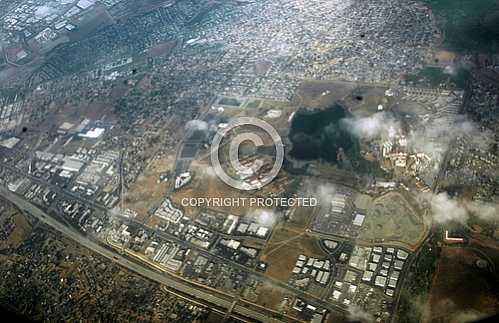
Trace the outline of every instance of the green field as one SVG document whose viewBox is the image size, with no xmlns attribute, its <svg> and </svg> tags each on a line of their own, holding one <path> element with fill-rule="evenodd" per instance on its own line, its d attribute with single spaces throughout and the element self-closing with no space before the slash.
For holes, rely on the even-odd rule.
<svg viewBox="0 0 499 323">
<path fill-rule="evenodd" d="M 471 75 L 467 69 L 463 68 L 458 68 L 456 72 L 452 74 L 445 73 L 443 68 L 435 67 L 425 67 L 418 72 L 418 74 L 407 75 L 407 81 L 417 82 L 421 79 L 423 79 L 430 83 L 431 86 L 436 87 L 442 84 L 454 83 L 458 87 L 462 89 L 466 88 L 466 85 Z"/>
<path fill-rule="evenodd" d="M 262 101 L 263 100 L 255 99 L 250 101 L 249 101 L 246 106 L 246 108 L 254 109 L 259 107 Z"/>
<path fill-rule="evenodd" d="M 374 206 L 369 209 L 360 234 L 359 239 L 369 242 L 398 242 L 412 246 L 418 243 L 424 233 L 424 226 L 414 211 L 399 193 L 389 193 L 374 201 Z"/>
<path fill-rule="evenodd" d="M 488 52 L 499 53 L 499 4 L 497 0 L 423 0 L 428 3 L 434 11 L 439 23 L 439 27 L 443 29 L 445 36 L 445 40 L 444 45 L 448 48 L 460 52 Z"/>
</svg>

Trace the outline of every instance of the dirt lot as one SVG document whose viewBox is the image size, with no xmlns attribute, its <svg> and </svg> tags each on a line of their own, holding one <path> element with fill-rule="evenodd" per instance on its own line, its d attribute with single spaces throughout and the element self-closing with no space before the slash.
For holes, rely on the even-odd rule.
<svg viewBox="0 0 499 323">
<path fill-rule="evenodd" d="M 483 257 L 474 248 L 443 247 L 439 264 L 435 275 L 430 293 L 430 316 L 426 318 L 425 322 L 462 322 L 475 320 L 487 315 L 496 314 L 499 310 L 499 296 L 497 292 L 499 285 L 499 281 L 497 275 L 492 274 L 489 269 L 479 269 L 475 262 Z"/>
<path fill-rule="evenodd" d="M 297 207 L 291 215 L 287 223 L 287 226 L 300 231 L 300 232 L 304 232 L 305 229 L 310 226 L 311 220 L 312 222 L 314 212 L 317 212 L 321 207 Z"/>
<path fill-rule="evenodd" d="M 294 267 L 298 256 L 302 254 L 319 258 L 324 258 L 325 256 L 318 244 L 318 239 L 307 235 L 304 229 L 299 229 L 284 225 L 278 225 L 274 230 L 272 235 L 265 249 L 263 250 L 261 260 L 268 264 L 266 275 L 284 282 L 287 282 L 292 270 Z"/>
<path fill-rule="evenodd" d="M 108 12 L 103 6 L 97 5 L 81 16 L 77 21 L 78 28 L 72 32 L 67 34 L 71 42 L 79 41 L 88 37 L 92 35 L 96 31 L 101 28 L 114 24 L 114 19 L 110 16 Z"/>
<path fill-rule="evenodd" d="M 162 42 L 148 50 L 147 53 L 150 57 L 157 57 L 169 55 L 174 48 L 176 47 L 177 43 L 177 41 L 173 40 L 169 41 Z"/>
<path fill-rule="evenodd" d="M 194 175 L 191 183 L 179 190 L 174 192 L 171 196 L 172 202 L 177 205 L 182 205 L 182 199 L 187 198 L 232 198 L 236 199 L 242 197 L 250 198 L 249 194 L 235 189 L 227 185 L 220 180 L 208 164 L 209 163 L 204 161 L 202 162 L 194 162 L 192 165 Z M 248 212 L 247 208 L 238 207 L 237 205 L 232 206 L 210 207 L 210 209 L 228 213 L 239 216 L 243 216 Z M 200 211 L 198 207 L 185 207 L 185 213 L 189 215 L 196 214 Z"/>
<path fill-rule="evenodd" d="M 457 56 L 456 53 L 450 51 L 444 50 L 438 50 L 433 53 L 431 60 L 430 59 L 429 63 L 450 64 L 454 63 L 455 60 Z"/>
<path fill-rule="evenodd" d="M 282 281 L 287 282 L 294 266 L 299 255 L 314 256 L 318 258 L 326 257 L 318 245 L 318 239 L 309 235 L 307 231 L 314 214 L 319 208 L 305 207 L 297 207 L 290 215 L 289 219 L 285 222 L 279 224 L 274 228 L 273 233 L 262 252 L 262 260 L 268 264 L 266 275 Z"/>
<path fill-rule="evenodd" d="M 114 107 L 115 101 L 124 95 L 128 91 L 128 87 L 124 85 L 119 85 L 111 90 L 109 97 L 105 97 L 88 100 L 75 99 L 67 102 L 52 102 L 50 108 L 53 112 L 53 118 L 48 119 L 40 126 L 44 129 L 49 129 L 53 126 L 58 127 L 64 122 L 69 122 L 77 125 L 85 118 L 93 120 L 101 120 L 111 122 L 116 122 L 116 116 L 114 113 Z"/>
<path fill-rule="evenodd" d="M 386 87 L 364 86 L 360 86 L 354 90 L 344 101 L 350 112 L 354 115 L 358 117 L 367 117 L 373 114 L 378 112 L 378 106 L 381 104 L 386 111 L 392 104 L 391 100 L 385 96 Z"/>
<path fill-rule="evenodd" d="M 258 293 L 258 297 L 255 303 L 260 305 L 274 310 L 278 310 L 286 294 L 284 290 L 278 287 L 267 284 L 263 284 L 257 288 L 256 292 Z"/>
<path fill-rule="evenodd" d="M 31 226 L 23 215 L 18 211 L 12 208 L 10 208 L 0 214 L 0 221 L 2 222 L 8 217 L 13 216 L 12 220 L 15 225 L 14 229 L 9 235 L 6 240 L 0 240 L 0 250 L 9 249 L 14 249 L 18 248 L 25 239 L 31 232 Z M 4 201 L 0 199 L 0 203 L 4 203 Z"/>
<path fill-rule="evenodd" d="M 136 211 L 140 220 L 147 216 L 147 213 L 151 207 L 159 205 L 162 201 L 164 196 L 167 191 L 168 184 L 164 182 L 158 183 L 159 176 L 163 172 L 169 171 L 173 169 L 174 156 L 157 160 L 154 160 L 144 172 L 130 188 L 125 194 L 124 207 Z"/>
<path fill-rule="evenodd" d="M 329 107 L 338 100 L 342 100 L 352 92 L 356 87 L 355 83 L 339 81 L 307 81 L 300 84 L 292 101 L 296 106 L 311 108 L 316 108 L 320 109 Z"/>
</svg>

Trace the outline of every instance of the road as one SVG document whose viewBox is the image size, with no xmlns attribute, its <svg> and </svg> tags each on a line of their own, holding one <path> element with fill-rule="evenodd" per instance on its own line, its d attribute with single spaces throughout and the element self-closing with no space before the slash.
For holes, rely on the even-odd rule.
<svg viewBox="0 0 499 323">
<path fill-rule="evenodd" d="M 301 298 L 306 300 L 316 306 L 319 306 L 334 312 L 346 313 L 345 309 L 337 305 L 319 298 L 307 292 L 283 282 L 264 275 L 262 273 L 231 260 L 218 255 L 216 255 L 189 242 L 167 233 L 159 230 L 155 230 L 141 222 L 131 218 L 120 216 L 116 216 L 122 221 L 128 224 L 132 224 L 139 226 L 143 229 L 148 231 L 153 230 L 161 237 L 167 240 L 173 241 L 183 246 L 193 249 L 210 258 L 214 258 L 221 262 L 229 263 L 234 267 L 244 271 L 248 271 L 262 280 L 267 281 L 296 295 Z M 10 165 L 0 162 L 0 166 L 7 168 L 10 171 L 20 176 L 28 177 L 29 179 L 38 184 L 48 187 L 60 196 L 65 196 L 92 207 L 100 211 L 104 214 L 108 212 L 106 208 L 93 202 L 81 197 L 76 194 L 69 192 L 51 184 L 47 183 L 42 180 L 31 175 L 27 175 L 23 173 L 18 169 Z M 226 307 L 224 308 L 229 308 L 230 305 Z"/>
<path fill-rule="evenodd" d="M 443 178 L 451 157 L 452 155 L 453 148 L 454 148 L 456 144 L 456 140 L 454 138 L 449 144 L 449 145 L 442 159 L 441 165 L 436 177 L 433 183 L 432 188 L 432 192 L 434 193 L 438 193 L 439 185 Z"/>
<path fill-rule="evenodd" d="M 195 250 L 204 256 L 210 259 L 215 259 L 219 262 L 224 263 L 228 263 L 233 267 L 252 274 L 253 275 L 259 277 L 262 281 L 266 281 L 272 284 L 288 291 L 305 300 L 313 305 L 327 309 L 331 311 L 342 313 L 346 313 L 345 309 L 337 305 L 319 298 L 296 287 L 290 285 L 286 283 L 265 275 L 262 273 L 257 271 L 253 268 L 246 266 L 219 255 L 214 254 L 207 250 L 203 249 L 192 243 L 181 239 L 175 236 L 160 230 L 154 230 L 156 235 L 166 240 L 174 242 L 184 247 Z M 122 222 L 131 225 L 137 226 L 146 231 L 153 231 L 153 229 L 134 219 L 121 216 L 117 216 Z"/>
<path fill-rule="evenodd" d="M 76 230 L 61 223 L 50 216 L 40 209 L 19 196 L 0 186 L 0 195 L 14 204 L 20 209 L 30 214 L 59 232 L 67 236 L 76 242 L 98 254 L 130 270 L 158 283 L 165 285 L 178 292 L 189 295 L 196 299 L 206 301 L 216 306 L 226 309 L 233 308 L 233 312 L 250 319 L 263 322 L 284 322 L 277 319 L 269 317 L 265 314 L 240 305 L 233 306 L 233 299 L 212 294 L 190 285 L 184 282 L 168 277 L 130 260 L 122 255 L 91 240 Z"/>
<path fill-rule="evenodd" d="M 26 172 L 6 163 L 0 162 L 0 166 L 20 177 L 24 177 L 35 183 L 45 187 L 48 187 L 59 196 L 65 196 L 69 198 L 82 203 L 90 206 L 104 213 L 108 211 L 105 207 L 101 205 L 87 199 L 83 198 L 77 194 L 63 189 L 57 185 L 51 184 L 44 180 L 30 174 L 27 174 Z"/>
</svg>

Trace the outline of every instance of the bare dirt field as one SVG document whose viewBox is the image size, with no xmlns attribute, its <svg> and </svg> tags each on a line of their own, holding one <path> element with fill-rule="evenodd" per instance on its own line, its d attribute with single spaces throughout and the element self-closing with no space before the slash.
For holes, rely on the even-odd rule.
<svg viewBox="0 0 499 323">
<path fill-rule="evenodd" d="M 14 209 L 10 209 L 4 214 L 0 215 L 0 221 L 4 221 L 4 217 L 5 217 L 9 211 L 9 214 L 14 211 L 13 220 L 15 227 L 14 229 L 5 240 L 0 240 L 0 250 L 9 249 L 15 249 L 20 246 L 27 236 L 28 237 L 31 232 L 31 226 L 23 215 L 18 211 Z M 5 201 L 0 201 L 2 204 Z"/>
<path fill-rule="evenodd" d="M 176 205 L 182 205 L 182 200 L 185 198 L 232 198 L 236 199 L 244 197 L 249 198 L 249 194 L 235 189 L 227 185 L 220 180 L 209 165 L 208 162 L 202 161 L 204 162 L 193 162 L 192 167 L 194 175 L 191 183 L 172 194 L 171 197 L 172 202 Z M 216 206 L 210 207 L 210 209 L 228 213 L 239 216 L 243 216 L 248 212 L 247 208 L 238 207 L 235 203 L 234 205 L 224 206 Z M 189 215 L 196 214 L 199 212 L 199 207 L 195 207 L 188 206 L 184 208 L 185 213 Z"/>
<path fill-rule="evenodd" d="M 329 313 L 326 320 L 327 323 L 346 323 L 351 321 L 343 314 L 332 312 L 333 313 Z"/>
<path fill-rule="evenodd" d="M 77 125 L 85 118 L 92 120 L 100 120 L 110 122 L 116 122 L 116 116 L 114 112 L 114 102 L 123 95 L 128 89 L 126 86 L 121 85 L 111 90 L 109 97 L 100 98 L 89 100 L 82 100 L 82 101 L 75 99 L 68 102 L 52 102 L 50 108 L 54 112 L 53 117 L 46 120 L 40 125 L 40 129 L 49 129 L 53 127 L 57 128 L 64 122 L 68 122 Z"/>
<path fill-rule="evenodd" d="M 147 53 L 150 57 L 157 57 L 169 55 L 174 48 L 176 47 L 177 43 L 177 41 L 173 40 L 172 41 L 168 41 L 162 42 L 148 50 Z"/>
<path fill-rule="evenodd" d="M 290 227 L 300 231 L 300 232 L 304 232 L 306 228 L 308 228 L 313 218 L 314 213 L 320 209 L 319 207 L 297 207 L 291 215 L 286 225 Z"/>
<path fill-rule="evenodd" d="M 266 61 L 262 61 L 255 63 L 254 70 L 255 74 L 260 75 L 265 75 L 272 66 L 272 65 L 270 62 Z"/>
<path fill-rule="evenodd" d="M 438 50 L 434 53 L 433 53 L 431 61 L 429 63 L 449 64 L 455 63 L 454 62 L 457 56 L 456 53 L 446 50 Z"/>
<path fill-rule="evenodd" d="M 432 287 L 430 293 L 430 313 L 425 322 L 458 322 L 473 321 L 485 316 L 495 314 L 499 311 L 499 297 L 497 293 L 499 282 L 496 275 L 492 274 L 489 269 L 481 269 L 476 265 L 476 261 L 482 258 L 474 249 L 454 247 L 443 247 L 439 264 L 433 280 Z"/>
<path fill-rule="evenodd" d="M 260 305 L 274 310 L 278 310 L 279 306 L 282 302 L 282 301 L 286 294 L 284 290 L 278 287 L 265 283 L 257 288 L 256 292 L 259 294 L 255 303 Z"/>
<path fill-rule="evenodd" d="M 299 255 L 303 254 L 309 256 L 320 258 L 326 257 L 318 245 L 317 239 L 306 234 L 305 230 L 300 230 L 295 228 L 278 225 L 274 230 L 272 235 L 267 244 L 266 248 L 263 250 L 261 260 L 268 264 L 266 275 L 284 282 L 288 281 L 289 277 Z"/>
<path fill-rule="evenodd" d="M 351 82 L 335 81 L 307 81 L 300 84 L 294 95 L 292 102 L 296 105 L 300 107 L 315 108 L 320 109 L 329 107 L 338 100 L 342 100 L 352 92 L 356 88 L 356 84 Z"/>
<path fill-rule="evenodd" d="M 71 42 L 79 41 L 88 37 L 93 34 L 97 30 L 105 27 L 114 24 L 114 20 L 109 14 L 107 10 L 103 6 L 97 5 L 84 14 L 76 21 L 78 28 L 72 32 L 67 34 L 67 35 Z"/>
<path fill-rule="evenodd" d="M 151 207 L 159 205 L 162 201 L 167 191 L 168 184 L 164 182 L 157 182 L 161 173 L 172 170 L 174 160 L 174 156 L 169 156 L 171 157 L 155 160 L 154 160 L 144 172 L 130 188 L 125 194 L 124 207 L 136 211 L 139 219 L 143 219 Z"/>
<path fill-rule="evenodd" d="M 390 100 L 385 96 L 386 87 L 364 86 L 360 86 L 353 91 L 352 91 L 351 95 L 347 96 L 344 101 L 346 105 L 351 113 L 358 117 L 366 117 L 378 112 L 378 106 L 382 104 L 383 109 L 387 109 L 391 104 Z"/>
</svg>

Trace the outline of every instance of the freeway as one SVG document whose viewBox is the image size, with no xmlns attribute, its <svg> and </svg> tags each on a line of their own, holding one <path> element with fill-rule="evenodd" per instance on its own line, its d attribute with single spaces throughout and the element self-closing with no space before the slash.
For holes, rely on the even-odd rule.
<svg viewBox="0 0 499 323">
<path fill-rule="evenodd" d="M 268 281 L 275 285 L 288 291 L 307 301 L 313 305 L 321 307 L 335 312 L 346 313 L 345 309 L 335 304 L 323 300 L 311 294 L 283 282 L 264 275 L 260 272 L 254 270 L 222 256 L 216 255 L 189 242 L 163 231 L 156 230 L 134 219 L 118 215 L 117 218 L 126 223 L 138 226 L 147 231 L 153 230 L 161 237 L 167 240 L 173 241 L 183 246 L 193 249 L 210 258 L 214 258 L 221 262 L 229 263 L 233 266 L 241 270 L 250 272 L 264 281 Z M 54 191 L 60 196 L 65 196 L 80 202 L 96 209 L 105 214 L 109 211 L 104 207 L 78 195 L 51 184 L 45 182 L 34 176 L 25 174 L 15 167 L 4 163 L 0 162 L 0 166 L 4 167 L 19 176 L 27 177 L 34 182 L 43 186 L 47 186 Z M 237 304 L 236 308 L 241 308 Z M 224 308 L 230 308 L 230 305 Z"/>
<path fill-rule="evenodd" d="M 139 221 L 119 215 L 117 217 L 124 223 L 137 226 L 146 231 L 154 231 L 157 236 L 169 241 L 173 241 L 178 244 L 187 248 L 193 249 L 195 250 L 204 256 L 211 259 L 215 259 L 220 262 L 230 263 L 232 267 L 238 268 L 243 271 L 249 272 L 253 275 L 258 277 L 263 281 L 271 282 L 270 283 L 286 290 L 305 300 L 310 304 L 327 309 L 331 311 L 342 313 L 346 313 L 345 309 L 335 304 L 328 302 L 317 297 L 308 292 L 307 292 L 271 277 L 264 275 L 264 274 L 230 259 L 215 254 L 196 245 L 191 242 L 183 240 L 173 235 L 163 231 L 155 230 Z"/>
<path fill-rule="evenodd" d="M 445 152 L 441 162 L 440 168 L 434 181 L 432 187 L 432 192 L 434 193 L 438 193 L 439 186 L 441 182 L 443 177 L 445 176 L 445 172 L 452 156 L 452 151 L 455 149 L 453 149 L 456 145 L 456 139 L 453 139 L 449 144 L 447 149 Z"/>
<path fill-rule="evenodd" d="M 253 268 L 249 268 L 227 258 L 214 254 L 191 243 L 183 240 L 166 232 L 154 229 L 134 219 L 118 215 L 117 218 L 126 223 L 136 225 L 147 231 L 153 230 L 161 237 L 167 240 L 173 241 L 183 246 L 193 249 L 210 258 L 214 258 L 221 262 L 230 263 L 232 266 L 244 271 L 248 271 L 262 280 L 267 281 L 294 294 L 312 304 L 335 312 L 346 313 L 344 308 L 332 303 L 328 302 L 300 289 L 278 280 L 264 275 Z M 0 162 L 0 166 L 4 167 L 19 176 L 27 177 L 34 182 L 43 186 L 47 186 L 54 191 L 60 196 L 65 196 L 94 208 L 105 214 L 109 211 L 104 207 L 78 195 L 51 184 L 45 182 L 34 176 L 25 174 L 15 167 L 4 163 Z M 236 304 L 235 309 L 241 309 L 242 306 Z M 224 308 L 230 308 L 230 305 Z"/>
<path fill-rule="evenodd" d="M 196 299 L 206 301 L 216 306 L 226 309 L 233 307 L 233 312 L 250 319 L 263 322 L 283 322 L 275 318 L 272 318 L 260 312 L 241 305 L 237 306 L 233 306 L 233 299 L 219 295 L 215 295 L 192 286 L 185 282 L 177 280 L 161 274 L 131 260 L 118 253 L 99 244 L 86 237 L 76 230 L 63 224 L 51 217 L 43 211 L 29 202 L 0 185 L 0 196 L 8 200 L 24 211 L 30 214 L 57 231 L 67 236 L 76 242 L 98 254 L 130 270 L 158 283 L 165 285 L 172 289 L 181 293 L 189 295 Z"/>
</svg>

